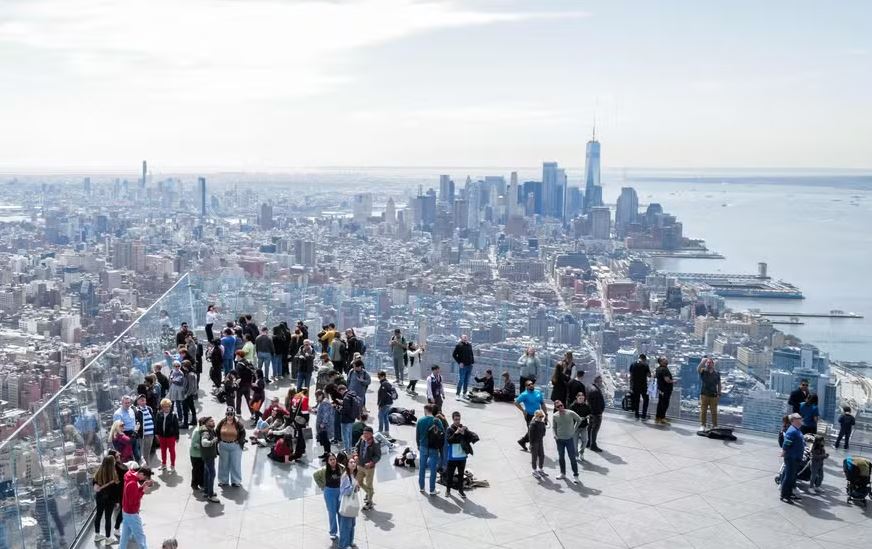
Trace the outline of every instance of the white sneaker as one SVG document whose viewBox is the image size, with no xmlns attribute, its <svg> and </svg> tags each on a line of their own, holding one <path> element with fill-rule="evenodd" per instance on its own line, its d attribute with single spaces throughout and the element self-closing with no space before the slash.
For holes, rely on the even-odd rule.
<svg viewBox="0 0 872 549">
<path fill-rule="evenodd" d="M 115 538 L 120 538 L 121 534 L 121 530 L 116 528 L 113 532 Z"/>
<path fill-rule="evenodd" d="M 110 537 L 105 539 L 105 544 L 108 545 L 112 545 L 117 543 L 120 541 L 114 536 L 110 536 Z"/>
<path fill-rule="evenodd" d="M 532 472 L 532 476 L 538 479 L 539 477 L 540 479 L 540 474 L 538 470 L 533 470 Z"/>
<path fill-rule="evenodd" d="M 566 479 L 566 478 L 565 474 L 561 474 L 556 477 L 554 477 L 558 480 L 562 480 Z"/>
<path fill-rule="evenodd" d="M 94 539 L 95 542 L 97 542 L 105 540 L 106 538 L 104 535 L 100 534 L 95 534 Z"/>
<path fill-rule="evenodd" d="M 458 401 L 462 400 L 462 399 L 461 395 L 456 395 L 455 400 Z"/>
<path fill-rule="evenodd" d="M 576 485 L 580 483 L 580 480 L 578 475 L 574 475 L 572 480 L 573 484 L 577 484 Z"/>
<path fill-rule="evenodd" d="M 540 476 L 547 477 L 549 477 L 549 474 L 543 470 L 541 468 L 539 471 Z"/>
<path fill-rule="evenodd" d="M 171 465 L 168 469 L 168 472 L 171 473 L 175 473 L 175 468 L 172 466 Z"/>
<path fill-rule="evenodd" d="M 439 495 L 438 491 L 433 491 L 429 493 L 429 496 L 434 497 Z"/>
</svg>

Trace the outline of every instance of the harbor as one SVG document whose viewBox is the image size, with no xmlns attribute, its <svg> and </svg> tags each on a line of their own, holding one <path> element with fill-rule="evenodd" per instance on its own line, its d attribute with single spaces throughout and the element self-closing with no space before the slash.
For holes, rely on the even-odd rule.
<svg viewBox="0 0 872 549">
<path fill-rule="evenodd" d="M 828 313 L 816 313 L 794 312 L 765 312 L 754 310 L 750 312 L 754 312 L 762 316 L 771 317 L 822 318 L 849 319 L 862 319 L 865 317 L 861 314 L 850 312 L 846 312 L 839 310 L 832 310 Z"/>
</svg>

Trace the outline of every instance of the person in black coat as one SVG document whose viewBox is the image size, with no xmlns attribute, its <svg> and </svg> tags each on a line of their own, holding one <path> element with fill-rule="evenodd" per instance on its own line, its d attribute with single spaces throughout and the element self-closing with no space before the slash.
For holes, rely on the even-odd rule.
<svg viewBox="0 0 872 549">
<path fill-rule="evenodd" d="M 574 365 L 571 352 L 567 352 L 562 360 L 555 365 L 551 380 L 552 388 L 550 397 L 552 401 L 557 401 L 566 402 L 567 391 L 567 387 L 570 380 L 571 370 Z"/>
<path fill-rule="evenodd" d="M 647 419 L 648 417 L 649 396 L 647 391 L 648 387 L 648 380 L 651 376 L 651 371 L 645 354 L 640 354 L 639 359 L 631 365 L 629 370 L 630 380 L 631 396 L 634 414 L 636 418 Z M 640 399 L 642 402 L 642 409 L 640 413 Z"/>
<path fill-rule="evenodd" d="M 802 379 L 798 388 L 791 392 L 788 401 L 788 403 L 792 408 L 793 413 L 800 413 L 800 408 L 802 404 L 806 402 L 810 394 L 809 387 L 809 383 L 807 379 Z"/>
<path fill-rule="evenodd" d="M 493 375 L 491 369 L 487 369 L 483 377 L 475 377 L 474 380 L 478 383 L 483 384 L 476 389 L 487 393 L 493 396 L 494 392 L 495 385 Z"/>
<path fill-rule="evenodd" d="M 280 357 L 281 365 L 281 375 L 285 376 L 289 375 L 289 358 L 288 353 L 290 345 L 290 333 L 288 332 L 286 324 L 283 322 L 274 328 L 273 329 L 273 343 L 276 354 Z"/>
<path fill-rule="evenodd" d="M 596 452 L 602 451 L 597 444 L 597 437 L 602 421 L 603 413 L 605 409 L 605 400 L 602 391 L 602 376 L 596 376 L 592 385 L 588 387 L 587 398 L 591 411 L 590 422 L 588 428 L 588 438 L 587 447 Z"/>
<path fill-rule="evenodd" d="M 586 395 L 587 391 L 586 387 L 582 380 L 584 375 L 584 371 L 577 368 L 575 378 L 569 381 L 567 385 L 567 402 L 575 403 L 577 393 L 583 393 Z"/>
</svg>

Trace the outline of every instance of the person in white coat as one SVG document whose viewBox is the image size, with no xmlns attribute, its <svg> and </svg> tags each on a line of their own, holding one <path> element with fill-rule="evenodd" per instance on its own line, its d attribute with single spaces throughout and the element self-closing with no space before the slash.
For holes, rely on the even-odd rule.
<svg viewBox="0 0 872 549">
<path fill-rule="evenodd" d="M 410 342 L 407 349 L 408 363 L 408 375 L 409 383 L 406 389 L 406 393 L 413 397 L 417 395 L 415 388 L 417 381 L 424 379 L 430 374 L 424 368 L 422 356 L 424 350 L 423 347 L 418 347 L 414 342 Z"/>
</svg>

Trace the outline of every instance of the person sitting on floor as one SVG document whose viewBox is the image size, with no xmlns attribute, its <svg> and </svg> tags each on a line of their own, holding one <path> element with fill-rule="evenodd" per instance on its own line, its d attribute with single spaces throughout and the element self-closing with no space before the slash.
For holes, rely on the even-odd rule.
<svg viewBox="0 0 872 549">
<path fill-rule="evenodd" d="M 509 372 L 505 371 L 501 376 L 503 381 L 503 385 L 501 388 L 494 390 L 494 400 L 500 402 L 513 402 L 516 396 L 516 391 L 515 386 L 511 380 Z"/>
</svg>

